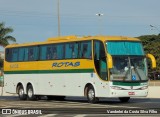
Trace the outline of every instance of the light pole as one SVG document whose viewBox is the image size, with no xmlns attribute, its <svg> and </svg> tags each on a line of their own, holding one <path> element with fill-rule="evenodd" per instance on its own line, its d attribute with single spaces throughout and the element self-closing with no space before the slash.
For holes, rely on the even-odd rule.
<svg viewBox="0 0 160 117">
<path fill-rule="evenodd" d="M 95 14 L 98 16 L 103 16 L 105 14 L 97 13 L 99 14 Z"/>
<path fill-rule="evenodd" d="M 60 4 L 59 0 L 57 0 L 57 11 L 58 23 L 58 36 L 62 35 L 60 33 Z"/>
<path fill-rule="evenodd" d="M 102 34 L 103 29 L 102 18 L 103 15 L 105 15 L 101 13 L 97 13 L 96 16 L 98 16 L 99 20 L 99 25 L 100 33 Z"/>
<path fill-rule="evenodd" d="M 149 26 L 151 27 L 158 31 L 159 34 L 160 32 L 160 31 L 156 26 L 152 25 Z M 151 30 L 153 30 L 152 28 Z"/>
</svg>

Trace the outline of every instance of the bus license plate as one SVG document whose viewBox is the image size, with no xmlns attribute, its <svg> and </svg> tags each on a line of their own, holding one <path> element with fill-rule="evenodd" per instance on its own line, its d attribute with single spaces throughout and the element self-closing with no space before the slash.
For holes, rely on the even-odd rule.
<svg viewBox="0 0 160 117">
<path fill-rule="evenodd" d="M 135 95 L 135 92 L 128 92 L 128 95 Z"/>
</svg>

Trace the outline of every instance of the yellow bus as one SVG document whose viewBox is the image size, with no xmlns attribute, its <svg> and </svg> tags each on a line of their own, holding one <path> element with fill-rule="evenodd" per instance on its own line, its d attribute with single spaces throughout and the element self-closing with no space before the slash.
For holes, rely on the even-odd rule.
<svg viewBox="0 0 160 117">
<path fill-rule="evenodd" d="M 148 92 L 148 83 L 147 58 L 151 58 L 150 59 L 152 63 L 152 68 L 156 68 L 156 62 L 154 56 L 150 54 L 145 54 L 140 40 L 136 38 L 125 37 L 121 36 L 88 36 L 84 37 L 70 36 L 64 36 L 60 37 L 50 38 L 47 41 L 34 43 L 15 44 L 9 45 L 5 48 L 4 73 L 4 85 L 6 92 L 11 93 L 18 93 L 20 100 L 33 100 L 38 99 L 42 96 L 46 96 L 50 99 L 63 99 L 67 96 L 86 96 L 89 103 L 94 103 L 98 101 L 99 97 L 117 97 L 123 102 L 127 102 L 132 97 L 143 97 L 147 96 Z"/>
</svg>

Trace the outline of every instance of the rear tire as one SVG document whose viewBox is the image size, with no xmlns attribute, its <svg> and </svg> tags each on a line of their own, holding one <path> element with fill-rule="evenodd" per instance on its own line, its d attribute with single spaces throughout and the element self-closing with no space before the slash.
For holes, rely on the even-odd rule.
<svg viewBox="0 0 160 117">
<path fill-rule="evenodd" d="M 22 85 L 18 86 L 18 95 L 20 100 L 26 100 L 27 99 L 27 95 L 24 93 L 24 89 Z"/>
<path fill-rule="evenodd" d="M 29 85 L 27 88 L 27 99 L 30 100 L 36 100 L 36 96 L 34 95 L 34 91 L 32 85 Z"/>
<path fill-rule="evenodd" d="M 122 102 L 128 102 L 130 98 L 131 97 L 119 97 L 119 100 Z"/>
<path fill-rule="evenodd" d="M 87 89 L 87 98 L 89 103 L 96 103 L 98 100 L 97 96 L 96 98 L 95 95 L 95 91 L 92 85 L 90 85 Z"/>
</svg>

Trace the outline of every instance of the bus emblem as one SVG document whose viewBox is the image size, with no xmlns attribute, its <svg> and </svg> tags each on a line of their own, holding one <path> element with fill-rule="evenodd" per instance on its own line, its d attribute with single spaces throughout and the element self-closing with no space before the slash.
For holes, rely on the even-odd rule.
<svg viewBox="0 0 160 117">
<path fill-rule="evenodd" d="M 136 80 L 136 76 L 134 75 L 132 75 L 132 80 Z"/>
</svg>

